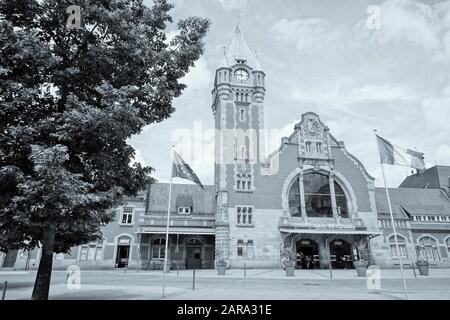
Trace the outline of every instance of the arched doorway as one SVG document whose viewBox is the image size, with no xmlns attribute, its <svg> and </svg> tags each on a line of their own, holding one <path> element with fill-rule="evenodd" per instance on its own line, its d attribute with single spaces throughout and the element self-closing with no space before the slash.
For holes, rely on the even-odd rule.
<svg viewBox="0 0 450 320">
<path fill-rule="evenodd" d="M 296 246 L 297 268 L 307 269 L 311 269 L 319 267 L 319 253 L 318 246 L 316 242 L 310 239 L 303 238 L 297 241 Z"/>
<path fill-rule="evenodd" d="M 117 241 L 116 262 L 116 267 L 119 268 L 124 268 L 128 267 L 128 266 L 130 255 L 131 237 L 127 236 L 120 236 Z"/>
<path fill-rule="evenodd" d="M 339 239 L 334 239 L 330 244 L 330 251 L 332 267 L 340 269 L 348 269 L 353 267 L 352 259 L 351 244 L 345 240 Z"/>
</svg>

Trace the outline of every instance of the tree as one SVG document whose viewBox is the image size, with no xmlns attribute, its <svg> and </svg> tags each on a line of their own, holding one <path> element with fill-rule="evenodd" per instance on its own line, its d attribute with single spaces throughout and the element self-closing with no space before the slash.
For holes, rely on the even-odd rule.
<svg viewBox="0 0 450 320">
<path fill-rule="evenodd" d="M 196 16 L 178 22 L 178 34 L 169 42 L 164 31 L 172 19 L 168 12 L 173 6 L 165 0 L 155 0 L 151 7 L 145 6 L 142 0 L 13 0 L 0 2 L 0 250 L 32 249 L 41 244 L 43 250 L 31 299 L 48 299 L 53 253 L 66 253 L 74 246 L 97 240 L 101 237 L 100 226 L 113 220 L 112 208 L 123 203 L 123 196 L 135 196 L 151 179 L 152 168 L 130 163 L 136 153 L 126 140 L 133 135 L 139 134 L 145 125 L 165 120 L 174 112 L 172 102 L 186 86 L 179 81 L 203 52 L 203 40 L 209 28 L 209 21 Z M 81 29 L 73 29 L 65 26 L 69 15 L 66 11 L 71 4 L 81 7 Z"/>
</svg>

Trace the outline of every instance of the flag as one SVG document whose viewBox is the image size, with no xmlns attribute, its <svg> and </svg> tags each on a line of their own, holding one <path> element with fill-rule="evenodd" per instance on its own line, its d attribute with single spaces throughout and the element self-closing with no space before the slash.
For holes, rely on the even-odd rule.
<svg viewBox="0 0 450 320">
<path fill-rule="evenodd" d="M 381 162 L 382 163 L 393 165 L 399 165 L 411 167 L 417 169 L 421 171 L 425 170 L 424 154 L 413 150 L 397 146 L 384 139 L 377 135 L 377 139 L 379 147 Z"/>
<path fill-rule="evenodd" d="M 174 151 L 174 159 L 172 172 L 172 176 L 174 177 L 178 177 L 190 180 L 194 182 L 199 185 L 202 189 L 204 188 L 199 179 L 195 173 L 187 163 Z"/>
</svg>

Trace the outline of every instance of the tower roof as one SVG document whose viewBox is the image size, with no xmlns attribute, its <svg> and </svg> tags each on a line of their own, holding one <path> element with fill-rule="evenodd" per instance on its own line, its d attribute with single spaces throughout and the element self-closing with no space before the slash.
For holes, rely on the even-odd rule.
<svg viewBox="0 0 450 320">
<path fill-rule="evenodd" d="M 258 60 L 256 52 L 252 52 L 244 38 L 239 28 L 239 25 L 237 25 L 234 34 L 234 36 L 230 45 L 227 50 L 224 50 L 224 56 L 219 67 L 229 67 L 237 63 L 238 60 L 245 60 L 247 65 L 256 70 L 261 70 L 261 66 Z"/>
</svg>

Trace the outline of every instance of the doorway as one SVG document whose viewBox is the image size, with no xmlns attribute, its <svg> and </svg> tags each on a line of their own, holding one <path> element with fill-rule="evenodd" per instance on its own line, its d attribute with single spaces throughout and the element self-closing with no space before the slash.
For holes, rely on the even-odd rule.
<svg viewBox="0 0 450 320">
<path fill-rule="evenodd" d="M 119 245 L 117 248 L 116 267 L 119 268 L 124 268 L 128 266 L 129 255 L 130 251 L 130 246 L 128 245 Z"/>
<path fill-rule="evenodd" d="M 301 239 L 296 242 L 296 256 L 297 260 L 296 267 L 303 269 L 313 269 L 319 267 L 319 253 L 318 246 L 316 242 L 310 239 Z"/>
<path fill-rule="evenodd" d="M 341 239 L 335 239 L 330 244 L 330 252 L 332 267 L 339 269 L 348 269 L 353 268 L 352 255 L 351 247 L 350 243 Z"/>
<path fill-rule="evenodd" d="M 186 254 L 186 269 L 201 269 L 201 247 L 195 246 L 189 246 L 185 249 L 187 249 Z"/>
<path fill-rule="evenodd" d="M 7 268 L 11 268 L 15 266 L 15 263 L 17 258 L 18 250 L 10 250 L 6 255 L 5 260 L 4 258 L 3 266 L 1 267 Z"/>
</svg>

